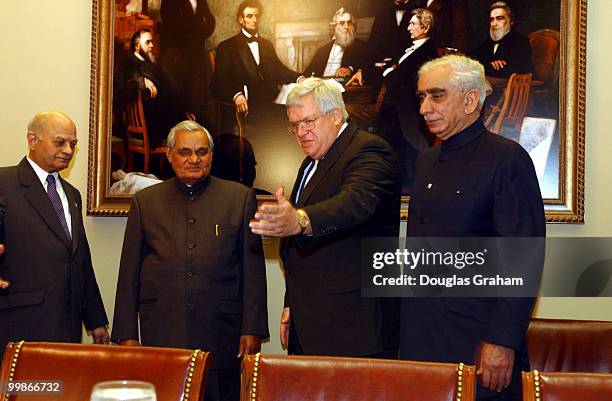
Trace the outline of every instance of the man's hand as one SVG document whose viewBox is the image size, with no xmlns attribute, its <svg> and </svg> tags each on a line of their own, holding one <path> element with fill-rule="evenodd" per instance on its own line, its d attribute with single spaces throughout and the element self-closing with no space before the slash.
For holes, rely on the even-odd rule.
<svg viewBox="0 0 612 401">
<path fill-rule="evenodd" d="M 350 68 L 346 67 L 340 67 L 337 71 L 335 75 L 337 77 L 347 77 L 351 75 L 352 74 L 352 70 Z"/>
<path fill-rule="evenodd" d="M 282 348 L 286 350 L 288 347 L 289 336 L 290 324 L 290 307 L 284 307 L 281 314 L 280 323 L 280 339 Z"/>
<path fill-rule="evenodd" d="M 364 86 L 364 84 L 362 70 L 358 70 L 349 80 L 345 85 L 346 86 Z"/>
<path fill-rule="evenodd" d="M 138 340 L 132 339 L 122 339 L 124 340 L 119 340 L 118 344 L 122 346 L 139 346 L 141 345 Z"/>
<path fill-rule="evenodd" d="M 156 87 L 152 81 L 145 77 L 144 80 L 145 86 L 150 92 L 152 98 L 154 98 L 157 96 L 158 92 Z"/>
<path fill-rule="evenodd" d="M 259 336 L 255 335 L 241 335 L 240 338 L 239 347 L 239 351 L 237 357 L 239 358 L 246 355 L 254 354 L 260 352 L 261 348 L 261 340 Z"/>
<path fill-rule="evenodd" d="M 492 67 L 497 71 L 503 69 L 507 64 L 508 63 L 504 60 L 495 60 L 491 62 Z"/>
<path fill-rule="evenodd" d="M 6 280 L 2 279 L 2 277 L 0 277 L 0 289 L 7 289 L 10 284 L 10 282 Z M 4 252 L 4 245 L 2 244 L 0 244 L 0 254 L 1 256 Z"/>
<path fill-rule="evenodd" d="M 480 346 L 475 359 L 477 366 L 477 374 L 481 379 L 482 386 L 487 389 L 499 392 L 503 389 L 509 386 L 512 378 L 512 372 L 514 361 L 515 350 L 499 345 L 483 342 Z"/>
<path fill-rule="evenodd" d="M 234 100 L 235 105 L 238 112 L 246 114 L 248 114 L 248 102 L 244 94 L 240 93 Z"/>
<path fill-rule="evenodd" d="M 109 335 L 105 326 L 101 326 L 101 327 L 94 328 L 92 331 L 92 335 L 94 343 L 95 344 L 109 344 L 110 342 Z"/>
<path fill-rule="evenodd" d="M 277 237 L 286 237 L 299 234 L 303 231 L 299 223 L 299 217 L 296 210 L 290 202 L 285 198 L 283 186 L 275 192 L 277 203 L 264 202 L 255 214 L 254 218 L 249 225 L 253 233 L 263 235 Z"/>
</svg>

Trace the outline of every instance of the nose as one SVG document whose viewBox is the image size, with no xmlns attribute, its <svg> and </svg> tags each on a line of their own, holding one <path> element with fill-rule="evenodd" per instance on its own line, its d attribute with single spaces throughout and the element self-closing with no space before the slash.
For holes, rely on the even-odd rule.
<svg viewBox="0 0 612 401">
<path fill-rule="evenodd" d="M 429 96 L 425 96 L 421 101 L 419 112 L 422 115 L 424 115 L 431 112 L 431 103 L 429 100 Z"/>
</svg>

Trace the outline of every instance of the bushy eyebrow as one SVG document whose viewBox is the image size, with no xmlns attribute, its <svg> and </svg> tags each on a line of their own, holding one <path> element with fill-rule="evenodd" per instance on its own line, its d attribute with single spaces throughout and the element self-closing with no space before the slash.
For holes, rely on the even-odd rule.
<svg viewBox="0 0 612 401">
<path fill-rule="evenodd" d="M 432 88 L 429 88 L 424 91 L 418 91 L 415 93 L 419 96 L 422 96 L 426 94 L 424 93 L 428 93 L 434 95 L 438 95 L 445 94 L 448 92 L 447 89 L 436 87 Z"/>
</svg>

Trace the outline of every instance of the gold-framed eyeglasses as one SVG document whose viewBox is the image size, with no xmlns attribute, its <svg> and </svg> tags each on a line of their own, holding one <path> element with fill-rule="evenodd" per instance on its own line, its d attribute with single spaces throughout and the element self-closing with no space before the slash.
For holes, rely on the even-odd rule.
<svg viewBox="0 0 612 401">
<path fill-rule="evenodd" d="M 316 121 L 325 115 L 327 113 L 323 113 L 313 118 L 307 119 L 302 120 L 294 122 L 289 122 L 288 129 L 291 134 L 296 135 L 299 129 L 301 128 L 304 130 L 309 131 L 314 129 L 316 125 Z"/>
</svg>

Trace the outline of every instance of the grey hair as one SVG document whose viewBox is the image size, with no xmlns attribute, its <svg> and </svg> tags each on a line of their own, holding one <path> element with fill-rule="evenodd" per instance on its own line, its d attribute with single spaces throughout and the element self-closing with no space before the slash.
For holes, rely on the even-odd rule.
<svg viewBox="0 0 612 401">
<path fill-rule="evenodd" d="M 510 6 L 506 1 L 496 1 L 491 4 L 489 8 L 489 12 L 493 11 L 495 9 L 505 9 L 507 13 L 510 18 L 511 24 L 515 24 L 516 20 L 516 16 L 513 11 L 513 10 Z"/>
<path fill-rule="evenodd" d="M 491 86 L 485 77 L 484 68 L 480 62 L 465 56 L 457 55 L 447 55 L 440 58 L 434 59 L 424 64 L 419 71 L 419 77 L 436 67 L 442 67 L 447 66 L 452 69 L 449 79 L 450 84 L 455 88 L 461 91 L 476 90 L 479 92 L 479 101 L 478 110 L 480 111 L 487 95 L 487 91 L 491 91 Z"/>
<path fill-rule="evenodd" d="M 348 114 L 344 102 L 341 91 L 338 87 L 337 83 L 316 77 L 311 77 L 303 80 L 299 83 L 295 85 L 289 93 L 286 100 L 286 107 L 303 107 L 301 99 L 312 92 L 314 100 L 318 107 L 320 112 L 325 114 L 337 109 L 341 112 L 343 123 L 348 118 Z"/>
<path fill-rule="evenodd" d="M 330 23 L 332 27 L 336 25 L 340 17 L 345 14 L 349 14 L 351 18 L 351 21 L 356 27 L 357 21 L 353 13 L 347 9 L 343 7 L 340 7 L 334 14 Z"/>
<path fill-rule="evenodd" d="M 194 121 L 190 120 L 185 120 L 180 122 L 170 129 L 169 133 L 167 137 L 167 145 L 170 150 L 173 149 L 176 142 L 175 137 L 177 131 L 191 131 L 189 132 L 203 131 L 207 135 L 210 149 L 212 151 L 214 147 L 213 139 L 209 131 L 204 127 L 198 123 Z"/>
<path fill-rule="evenodd" d="M 68 121 L 74 125 L 74 123 L 70 117 L 64 113 L 56 110 L 46 110 L 38 113 L 30 120 L 27 126 L 27 132 L 31 132 L 38 138 L 39 138 L 48 122 L 49 122 L 51 118 L 56 117 L 62 118 Z"/>
</svg>

